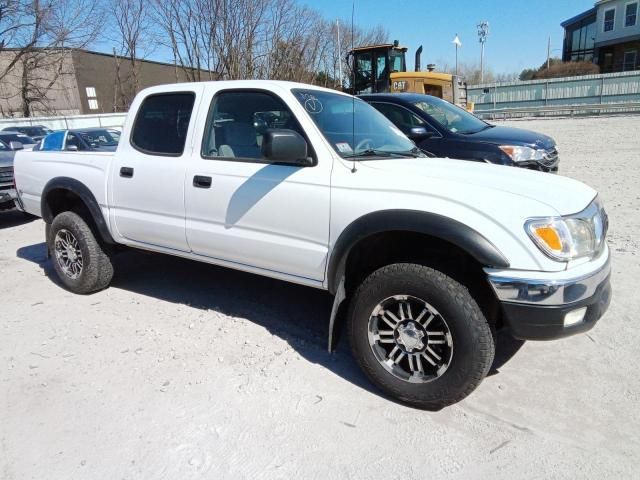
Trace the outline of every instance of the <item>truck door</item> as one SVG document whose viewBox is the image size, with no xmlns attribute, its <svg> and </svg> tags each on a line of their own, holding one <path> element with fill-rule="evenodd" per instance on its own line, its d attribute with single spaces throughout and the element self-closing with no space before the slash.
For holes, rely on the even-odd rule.
<svg viewBox="0 0 640 480">
<path fill-rule="evenodd" d="M 268 162 L 261 153 L 262 134 L 267 129 L 290 129 L 299 132 L 311 144 L 305 132 L 317 135 L 310 119 L 305 117 L 301 106 L 296 103 L 292 108 L 298 108 L 298 118 L 281 98 L 272 92 L 261 90 L 234 89 L 220 91 L 210 99 L 207 113 L 204 101 L 198 124 L 205 126 L 194 150 L 185 181 L 187 239 L 194 253 L 246 268 L 298 277 L 302 283 L 321 282 L 324 278 L 329 236 L 330 180 L 332 156 L 326 154 L 312 167 L 286 165 Z"/>
<path fill-rule="evenodd" d="M 143 99 L 137 99 L 130 111 L 137 112 L 134 119 L 128 119 L 123 136 L 123 144 L 119 145 L 113 161 L 109 185 L 111 219 L 118 233 L 123 237 L 125 243 L 138 243 L 154 245 L 188 252 L 185 229 L 184 183 L 186 167 L 186 160 L 192 152 L 188 141 L 192 136 L 197 94 L 201 86 L 177 88 L 171 92 L 151 93 Z"/>
</svg>

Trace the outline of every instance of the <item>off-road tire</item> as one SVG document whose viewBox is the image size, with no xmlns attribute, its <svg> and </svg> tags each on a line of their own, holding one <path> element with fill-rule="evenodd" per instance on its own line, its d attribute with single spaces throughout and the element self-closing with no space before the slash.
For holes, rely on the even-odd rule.
<svg viewBox="0 0 640 480">
<path fill-rule="evenodd" d="M 422 409 L 437 410 L 460 401 L 473 392 L 487 374 L 492 364 L 495 352 L 494 338 L 489 324 L 478 306 L 466 288 L 445 274 L 422 265 L 399 263 L 382 267 L 367 277 L 357 289 L 351 300 L 348 317 L 348 337 L 354 357 L 370 381 L 393 398 L 405 404 Z M 398 295 L 410 295 L 424 300 L 434 307 L 446 321 L 450 330 L 453 345 L 449 366 L 442 375 L 426 383 L 410 383 L 397 377 L 385 369 L 373 352 L 369 339 L 369 321 L 374 309 L 383 299 Z"/>
<path fill-rule="evenodd" d="M 74 212 L 68 211 L 56 216 L 47 232 L 47 246 L 56 272 L 63 285 L 69 290 L 78 294 L 89 294 L 106 288 L 110 283 L 113 277 L 114 271 L 110 256 L 101 245 L 88 225 L 83 218 Z M 71 278 L 64 271 L 56 257 L 55 248 L 55 242 L 56 234 L 62 230 L 67 230 L 77 239 L 83 260 L 82 270 L 78 278 Z"/>
</svg>

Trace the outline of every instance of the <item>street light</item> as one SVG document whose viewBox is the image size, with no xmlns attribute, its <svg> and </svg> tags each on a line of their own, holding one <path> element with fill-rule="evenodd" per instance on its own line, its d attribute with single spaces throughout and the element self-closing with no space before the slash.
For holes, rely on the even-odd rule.
<svg viewBox="0 0 640 480">
<path fill-rule="evenodd" d="M 487 38 L 489 34 L 489 25 L 488 21 L 481 21 L 477 26 L 478 35 L 481 46 L 481 65 L 480 70 L 481 68 L 480 76 L 481 74 L 480 82 L 483 83 L 484 77 L 484 49 Z"/>
<path fill-rule="evenodd" d="M 455 74 L 458 75 L 458 48 L 463 46 L 459 38 L 457 32 L 454 39 L 452 42 L 455 46 L 456 49 Z"/>
</svg>

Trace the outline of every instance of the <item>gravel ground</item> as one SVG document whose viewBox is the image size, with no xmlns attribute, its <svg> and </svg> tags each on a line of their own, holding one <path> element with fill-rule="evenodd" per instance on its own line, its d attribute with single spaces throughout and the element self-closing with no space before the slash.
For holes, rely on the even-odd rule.
<svg viewBox="0 0 640 480">
<path fill-rule="evenodd" d="M 0 213 L 0 479 L 28 479 L 373 478 L 637 478 L 640 459 L 640 377 L 637 372 L 639 299 L 633 279 L 640 278 L 640 117 L 626 117 L 515 121 L 507 124 L 551 134 L 559 143 L 562 173 L 589 183 L 600 191 L 610 214 L 614 296 L 609 312 L 592 332 L 560 341 L 520 344 L 501 336 L 499 357 L 490 376 L 469 399 L 437 413 L 414 410 L 387 400 L 370 386 L 355 365 L 343 340 L 333 356 L 325 352 L 329 298 L 322 292 L 176 258 L 137 252 L 125 253 L 117 259 L 117 273 L 111 289 L 89 296 L 73 296 L 56 283 L 44 250 L 42 221 L 27 221 L 16 213 Z"/>
</svg>

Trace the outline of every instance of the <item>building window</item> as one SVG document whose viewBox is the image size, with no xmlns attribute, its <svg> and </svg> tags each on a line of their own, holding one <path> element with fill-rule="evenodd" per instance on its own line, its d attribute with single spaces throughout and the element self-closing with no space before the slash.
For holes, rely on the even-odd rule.
<svg viewBox="0 0 640 480">
<path fill-rule="evenodd" d="M 92 110 L 98 110 L 99 107 L 98 100 L 94 98 L 89 98 L 88 101 L 89 109 Z"/>
<path fill-rule="evenodd" d="M 613 31 L 614 29 L 615 17 L 615 8 L 605 10 L 604 15 L 604 22 L 603 31 L 606 32 Z"/>
<path fill-rule="evenodd" d="M 638 3 L 634 2 L 635 3 L 630 3 L 626 5 L 625 10 L 625 27 L 631 27 L 636 25 L 637 21 Z"/>
<path fill-rule="evenodd" d="M 623 71 L 631 71 L 636 69 L 637 54 L 637 50 L 624 51 L 623 64 Z"/>
<path fill-rule="evenodd" d="M 596 20 L 595 15 L 585 18 L 566 28 L 566 39 L 565 50 L 563 56 L 566 61 L 591 61 L 593 58 L 596 33 Z"/>
</svg>

